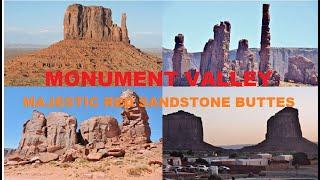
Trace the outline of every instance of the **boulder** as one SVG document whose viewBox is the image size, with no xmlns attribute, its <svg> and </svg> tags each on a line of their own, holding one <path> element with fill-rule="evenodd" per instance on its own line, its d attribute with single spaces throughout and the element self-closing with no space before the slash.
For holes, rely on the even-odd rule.
<svg viewBox="0 0 320 180">
<path fill-rule="evenodd" d="M 101 153 L 95 152 L 97 153 L 89 153 L 89 155 L 87 157 L 88 160 L 91 161 L 96 161 L 100 160 L 103 156 Z"/>
<path fill-rule="evenodd" d="M 42 153 L 39 153 L 39 158 L 40 162 L 45 163 L 56 160 L 58 160 L 59 157 L 58 154 L 46 152 Z"/>
<path fill-rule="evenodd" d="M 124 157 L 125 153 L 125 150 L 124 150 L 120 148 L 112 148 L 114 149 L 109 149 L 107 153 L 107 156 L 120 157 Z"/>
</svg>

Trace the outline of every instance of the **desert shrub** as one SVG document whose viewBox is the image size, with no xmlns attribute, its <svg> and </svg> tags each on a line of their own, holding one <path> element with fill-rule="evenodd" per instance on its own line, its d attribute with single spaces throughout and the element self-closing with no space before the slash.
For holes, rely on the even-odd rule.
<svg viewBox="0 0 320 180">
<path fill-rule="evenodd" d="M 127 173 L 130 175 L 135 176 L 139 176 L 143 174 L 145 172 L 150 173 L 153 171 L 146 166 L 139 166 L 137 167 L 131 168 L 127 170 Z"/>
<path fill-rule="evenodd" d="M 91 172 L 104 172 L 105 171 L 104 167 L 100 166 L 95 166 L 97 167 L 93 167 L 91 170 Z"/>
</svg>

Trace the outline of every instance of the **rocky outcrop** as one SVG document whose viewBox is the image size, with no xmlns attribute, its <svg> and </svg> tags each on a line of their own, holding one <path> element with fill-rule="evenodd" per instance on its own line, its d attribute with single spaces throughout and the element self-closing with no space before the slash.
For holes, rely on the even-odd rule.
<svg viewBox="0 0 320 180">
<path fill-rule="evenodd" d="M 73 145 L 77 143 L 77 137 L 76 133 L 77 127 L 77 119 L 74 117 L 69 115 L 69 114 L 61 112 L 51 112 L 47 117 L 47 140 L 48 148 L 61 149 L 65 148 L 69 149 L 73 147 Z"/>
<path fill-rule="evenodd" d="M 278 112 L 267 121 L 267 128 L 266 139 L 260 143 L 254 146 L 244 147 L 241 151 L 250 152 L 304 152 L 310 154 L 316 154 L 318 150 L 318 146 L 314 143 L 304 138 L 303 138 L 300 124 L 298 114 L 298 109 L 287 107 Z"/>
<path fill-rule="evenodd" d="M 96 116 L 98 117 L 93 117 L 81 123 L 80 128 L 81 135 L 86 144 L 92 144 L 92 143 L 96 146 L 97 146 L 99 142 L 103 142 L 103 146 L 104 148 L 104 143 L 107 143 L 110 139 L 118 137 L 120 134 L 120 129 L 118 123 L 116 119 L 110 116 Z"/>
<path fill-rule="evenodd" d="M 120 28 L 115 24 L 113 24 L 112 17 L 112 13 L 111 9 L 100 6 L 85 6 L 78 4 L 73 4 L 68 7 L 65 13 L 64 20 L 64 39 L 85 39 L 102 41 L 103 40 L 108 41 L 112 41 L 129 43 L 128 31 L 126 24 L 126 15 L 122 13 L 121 26 Z"/>
<path fill-rule="evenodd" d="M 31 119 L 28 120 L 24 123 L 23 128 L 22 136 L 21 140 L 17 149 L 17 152 L 22 156 L 29 156 L 33 155 L 37 153 L 46 151 L 47 145 L 47 140 L 46 135 L 47 137 L 46 120 L 44 114 L 38 111 L 33 111 Z"/>
<path fill-rule="evenodd" d="M 288 71 L 285 75 L 285 81 L 293 81 L 293 82 L 306 84 L 317 85 L 318 83 L 318 74 L 315 68 L 315 67 L 314 63 L 310 60 L 302 56 L 292 56 L 294 57 L 289 57 L 288 70 Z"/>
<path fill-rule="evenodd" d="M 139 96 L 133 91 L 127 90 L 122 92 L 121 97 L 122 100 L 121 105 L 123 109 L 122 115 L 123 119 L 121 126 L 118 125 L 118 121 L 114 118 L 110 116 L 96 116 L 84 121 L 80 124 L 80 129 L 77 133 L 77 119 L 69 114 L 61 112 L 55 112 L 49 113 L 47 117 L 42 113 L 37 111 L 33 111 L 32 118 L 24 124 L 22 139 L 17 150 L 7 155 L 6 165 L 14 165 L 32 163 L 38 161 L 44 163 L 57 160 L 64 162 L 69 162 L 79 158 L 95 161 L 99 160 L 107 156 L 122 157 L 126 155 L 126 148 L 133 150 L 146 149 L 151 150 L 153 145 L 150 140 L 151 130 L 148 121 L 149 118 L 145 108 L 141 106 Z M 126 106 L 126 100 L 133 100 L 133 106 Z"/>
<path fill-rule="evenodd" d="M 220 22 L 220 25 L 215 25 L 213 29 L 214 33 L 214 39 L 208 39 L 210 40 L 206 43 L 202 53 L 201 52 L 200 72 L 201 76 L 203 76 L 205 72 L 212 72 L 215 78 L 218 71 L 228 71 L 229 69 L 228 62 L 229 64 L 228 54 L 229 50 L 230 38 L 231 24 L 227 21 L 223 21 L 225 22 Z M 227 81 L 229 77 L 225 77 L 225 81 Z"/>
<path fill-rule="evenodd" d="M 149 118 L 145 108 L 141 106 L 139 97 L 134 91 L 130 90 L 127 90 L 122 92 L 121 96 L 122 100 L 123 100 L 121 105 L 123 109 L 122 113 L 121 113 L 123 120 L 121 126 L 121 139 L 123 139 L 126 141 L 130 141 L 133 143 L 145 143 L 150 142 L 150 139 L 151 131 L 148 120 Z M 128 99 L 132 100 L 133 103 L 129 106 L 126 104 L 126 100 L 128 100 Z"/>
<path fill-rule="evenodd" d="M 180 111 L 167 115 L 163 115 L 163 133 L 164 151 L 180 150 L 184 150 L 186 151 L 190 150 L 195 151 L 213 151 L 221 149 L 221 148 L 216 147 L 204 142 L 203 139 L 203 129 L 202 122 L 201 118 L 194 115 L 190 113 L 182 111 Z"/>
</svg>

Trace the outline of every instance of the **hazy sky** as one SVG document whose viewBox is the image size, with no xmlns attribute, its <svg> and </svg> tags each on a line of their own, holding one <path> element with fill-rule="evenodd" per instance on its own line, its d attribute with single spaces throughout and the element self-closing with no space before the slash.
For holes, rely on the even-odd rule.
<svg viewBox="0 0 320 180">
<path fill-rule="evenodd" d="M 127 15 L 127 26 L 131 43 L 138 47 L 149 48 L 160 48 L 162 43 L 161 24 L 162 9 L 161 3 L 157 2 L 148 3 L 146 2 L 133 2 L 99 1 L 101 2 L 93 1 L 88 2 L 80 1 L 5 1 L 4 18 L 5 44 L 44 44 L 48 45 L 63 39 L 63 23 L 64 13 L 68 5 L 79 3 L 85 5 L 95 5 L 107 7 L 112 9 L 112 16 L 114 23 L 120 25 L 121 17 L 121 13 L 125 12 Z"/>
<path fill-rule="evenodd" d="M 196 1 L 192 2 L 183 2 L 178 1 L 167 3 L 163 13 L 163 46 L 170 49 L 174 49 L 174 36 L 180 33 L 185 34 L 185 46 L 189 52 L 197 52 L 202 51 L 205 44 L 209 38 L 213 38 L 213 26 L 221 21 L 229 21 L 231 24 L 231 30 L 230 49 L 237 49 L 239 39 L 248 39 L 249 43 L 249 47 L 260 47 L 261 20 L 262 18 L 262 5 L 264 1 L 240 1 L 200 2 Z M 286 0 L 281 2 L 273 1 L 266 1 L 271 4 L 270 9 L 270 13 L 271 19 L 270 23 L 271 33 L 271 46 L 276 47 L 310 47 L 317 48 L 318 40 L 318 10 L 317 1 L 290 1 Z"/>
<path fill-rule="evenodd" d="M 120 124 L 122 121 L 121 113 L 122 109 L 114 107 L 104 107 L 101 105 L 104 97 L 119 97 L 122 91 L 128 89 L 124 87 L 105 88 L 101 87 L 80 87 L 76 88 L 70 87 L 65 88 L 59 87 L 53 88 L 55 87 L 5 87 L 4 92 L 4 146 L 7 148 L 17 148 L 22 134 L 23 123 L 32 117 L 32 111 L 36 109 L 46 115 L 50 112 L 65 112 L 76 117 L 78 121 L 78 129 L 81 122 L 88 119 L 93 116 L 106 115 L 114 116 Z M 55 97 L 59 96 L 66 97 L 75 97 L 79 96 L 84 97 L 88 97 L 97 96 L 101 101 L 99 108 L 82 107 L 62 108 L 29 108 L 23 107 L 23 96 L 30 96 L 43 97 L 47 100 L 51 97 Z M 149 121 L 151 128 L 151 139 L 154 141 L 158 141 L 162 136 L 162 109 L 154 107 L 152 108 L 147 108 L 147 112 L 149 117 Z M 136 92 L 140 96 L 149 98 L 152 97 L 161 97 L 162 92 L 161 88 L 129 88 Z"/>
<path fill-rule="evenodd" d="M 255 144 L 260 142 L 265 139 L 267 120 L 282 108 L 210 108 L 197 108 L 190 107 L 186 108 L 164 108 L 162 113 L 166 114 L 182 110 L 192 113 L 202 118 L 204 133 L 204 140 L 209 143 L 215 145 Z M 299 117 L 303 136 L 312 141 L 317 141 L 318 137 L 318 110 L 317 94 L 318 89 L 314 87 L 282 88 L 271 87 L 259 88 L 246 87 L 240 88 L 232 88 L 193 87 L 189 88 L 185 87 L 180 88 L 176 87 L 163 87 L 163 97 L 172 96 L 180 97 L 199 96 L 213 97 L 226 96 L 232 97 L 239 96 L 251 97 L 256 96 L 290 96 L 295 98 L 296 105 L 294 107 L 299 110 Z"/>
<path fill-rule="evenodd" d="M 204 1 L 204 2 L 192 1 L 102 1 L 98 2 L 94 1 L 87 2 L 81 1 L 10 1 L 6 0 L 4 16 L 5 44 L 50 44 L 63 39 L 63 18 L 65 10 L 69 4 L 80 3 L 86 5 L 97 5 L 111 8 L 113 13 L 113 21 L 120 24 L 120 16 L 122 12 L 127 12 L 127 23 L 129 34 L 132 44 L 141 48 L 159 48 L 163 47 L 173 49 L 174 45 L 174 36 L 179 33 L 185 34 L 185 45 L 189 52 L 195 52 L 202 51 L 204 46 L 208 39 L 213 37 L 213 26 L 221 21 L 227 20 L 231 22 L 231 36 L 230 49 L 236 49 L 239 40 L 245 38 L 249 40 L 249 47 L 259 47 L 260 40 L 262 9 L 263 1 Z M 281 2 L 271 1 L 270 14 L 271 12 L 271 46 L 276 47 L 308 47 L 317 48 L 318 40 L 318 10 L 317 1 L 286 1 Z"/>
</svg>

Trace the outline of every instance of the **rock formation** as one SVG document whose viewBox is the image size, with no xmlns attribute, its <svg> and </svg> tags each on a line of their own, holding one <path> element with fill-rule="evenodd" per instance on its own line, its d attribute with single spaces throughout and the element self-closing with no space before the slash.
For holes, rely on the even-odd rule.
<svg viewBox="0 0 320 180">
<path fill-rule="evenodd" d="M 254 146 L 244 147 L 241 151 L 248 152 L 304 152 L 310 154 L 316 154 L 318 150 L 318 146 L 314 143 L 304 138 L 303 138 L 300 124 L 298 114 L 298 110 L 290 107 L 286 107 L 278 112 L 267 121 L 267 128 L 266 139 L 260 143 Z"/>
<path fill-rule="evenodd" d="M 209 39 L 209 40 L 205 45 L 203 52 L 201 53 L 200 72 L 201 76 L 203 76 L 205 72 L 209 72 L 208 71 L 213 73 L 214 77 L 216 77 L 218 71 L 228 71 L 229 69 L 229 63 L 228 54 L 229 50 L 230 38 L 231 24 L 227 21 L 223 21 L 225 22 L 220 22 L 220 25 L 215 25 L 213 29 L 214 33 L 214 39 Z M 225 77 L 224 81 L 228 81 L 228 77 Z"/>
<path fill-rule="evenodd" d="M 260 58 L 259 71 L 264 72 L 268 71 L 268 67 L 267 67 L 270 62 L 270 40 L 271 38 L 269 25 L 270 21 L 270 17 L 269 10 L 270 5 L 268 4 L 263 4 L 263 10 L 262 23 L 261 30 L 260 53 L 259 51 Z M 260 81 L 259 79 L 259 83 L 261 83 Z"/>
<path fill-rule="evenodd" d="M 133 91 L 131 90 L 127 90 L 122 92 L 121 96 L 122 100 L 123 98 L 122 105 L 123 110 L 121 114 L 123 119 L 121 127 L 121 137 L 126 140 L 129 140 L 134 143 L 145 143 L 150 142 L 151 129 L 150 128 L 148 121 L 149 118 L 146 111 L 145 107 L 141 107 L 139 96 Z M 125 102 L 129 99 L 133 101 L 133 102 L 132 106 L 127 106 Z"/>
<path fill-rule="evenodd" d="M 129 36 L 128 37 L 128 32 L 126 24 L 126 19 L 127 17 L 125 13 L 122 13 L 121 20 L 121 24 L 122 40 L 123 42 L 130 43 Z"/>
<path fill-rule="evenodd" d="M 121 26 L 120 28 L 115 24 L 113 24 L 112 17 L 112 13 L 111 9 L 100 6 L 85 6 L 78 4 L 74 4 L 67 7 L 64 18 L 64 39 L 85 39 L 102 41 L 103 40 L 108 41 L 112 41 L 130 43 L 129 39 L 128 34 L 126 23 L 126 15 L 122 13 Z"/>
<path fill-rule="evenodd" d="M 240 61 L 239 62 L 240 69 L 240 73 L 239 75 L 243 77 L 244 70 L 245 71 L 257 71 L 257 64 L 255 58 L 255 54 L 250 50 L 249 49 L 248 40 L 244 39 L 243 39 L 239 41 L 236 56 L 236 60 Z"/>
<path fill-rule="evenodd" d="M 110 116 L 97 116 L 89 119 L 81 123 L 80 128 L 81 135 L 83 139 L 85 144 L 90 144 L 92 143 L 96 146 L 99 142 L 103 142 L 103 144 L 107 143 L 109 139 L 111 139 L 120 135 L 120 129 L 118 123 L 116 119 Z"/>
<path fill-rule="evenodd" d="M 90 72 L 95 71 L 113 71 L 111 72 L 119 71 L 123 72 L 130 71 L 152 71 L 157 72 L 162 70 L 162 58 L 148 54 L 130 44 L 126 22 L 127 18 L 126 14 L 122 14 L 121 23 L 121 27 L 112 22 L 111 11 L 110 9 L 97 6 L 84 6 L 75 4 L 68 7 L 65 13 L 64 24 L 64 40 L 55 43 L 46 48 L 27 54 L 19 56 L 15 55 L 5 62 L 4 68 L 5 84 L 13 86 L 47 86 L 46 81 L 46 72 L 50 72 L 55 73 L 60 70 L 64 74 L 74 70 Z M 68 86 L 63 81 L 62 86 Z M 98 85 L 97 83 L 92 86 Z"/>
<path fill-rule="evenodd" d="M 77 143 L 77 133 L 76 135 L 77 122 L 76 118 L 67 114 L 68 113 L 56 112 L 51 112 L 47 117 L 47 124 L 46 122 L 47 130 L 47 137 L 48 149 L 52 148 L 57 149 L 61 149 L 66 148 L 68 149 L 73 147 L 73 145 Z"/>
<path fill-rule="evenodd" d="M 289 57 L 294 56 L 303 56 L 310 60 L 314 63 L 316 72 L 318 73 L 318 49 L 316 48 L 279 48 L 271 47 L 270 56 L 270 63 L 272 67 L 273 70 L 277 71 L 280 75 L 281 81 L 283 81 L 285 75 L 288 71 Z M 171 64 L 173 51 L 168 49 L 163 49 L 162 51 L 163 63 L 164 68 L 163 71 L 171 71 L 172 69 Z M 201 52 L 195 52 L 191 53 L 187 53 L 189 54 L 191 67 L 193 69 L 197 69 L 197 71 L 200 67 L 201 56 Z M 255 68 L 259 68 L 258 63 L 260 62 L 259 49 L 260 48 L 249 48 L 250 51 L 254 54 L 255 60 L 257 64 Z M 229 51 L 229 58 L 231 63 L 234 64 L 237 59 L 236 56 L 237 52 L 237 48 Z"/>
<path fill-rule="evenodd" d="M 285 81 L 293 81 L 293 82 L 306 84 L 317 85 L 318 83 L 318 74 L 315 68 L 315 67 L 314 63 L 310 60 L 302 56 L 292 56 L 294 57 L 289 57 L 288 67 L 288 71 L 285 75 Z"/>
<path fill-rule="evenodd" d="M 47 144 L 47 140 L 46 138 L 47 134 L 46 125 L 46 119 L 43 113 L 42 113 L 38 111 L 33 111 L 31 119 L 26 121 L 23 126 L 23 128 L 22 137 L 18 147 L 17 150 L 21 156 L 29 156 L 33 155 L 37 153 L 46 151 Z"/>
<path fill-rule="evenodd" d="M 184 73 L 190 70 L 190 58 L 188 55 L 187 50 L 184 46 L 184 38 L 183 34 L 177 34 L 179 35 L 175 36 L 175 47 L 173 51 L 174 51 L 172 58 L 172 63 L 173 71 L 178 73 L 174 80 L 174 86 L 182 86 L 186 84 L 183 84 L 185 78 Z"/>
<path fill-rule="evenodd" d="M 134 106 L 127 107 L 123 104 L 123 111 L 121 114 L 123 118 L 122 126 L 119 126 L 117 120 L 110 116 L 96 116 L 84 121 L 80 124 L 80 129 L 77 133 L 77 119 L 69 114 L 61 112 L 55 112 L 49 113 L 47 117 L 42 113 L 38 111 L 33 111 L 32 118 L 24 124 L 22 138 L 17 150 L 7 155 L 6 165 L 15 165 L 33 163 L 37 161 L 44 163 L 57 160 L 64 162 L 68 162 L 73 161 L 78 158 L 82 158 L 92 161 L 96 161 L 107 156 L 119 157 L 123 157 L 126 153 L 127 148 L 138 150 L 149 150 L 158 146 L 152 144 L 150 138 L 151 132 L 148 120 L 149 118 L 144 107 L 140 106 L 139 96 L 131 90 L 126 90 L 121 95 L 124 104 L 124 98 L 129 98 L 134 99 Z"/>
<path fill-rule="evenodd" d="M 163 115 L 163 133 L 164 151 L 180 150 L 184 150 L 186 151 L 190 150 L 195 151 L 213 151 L 222 149 L 211 145 L 203 141 L 203 129 L 202 122 L 201 118 L 194 115 L 190 113 L 182 111 L 179 111 L 174 113 L 166 115 Z"/>
</svg>

